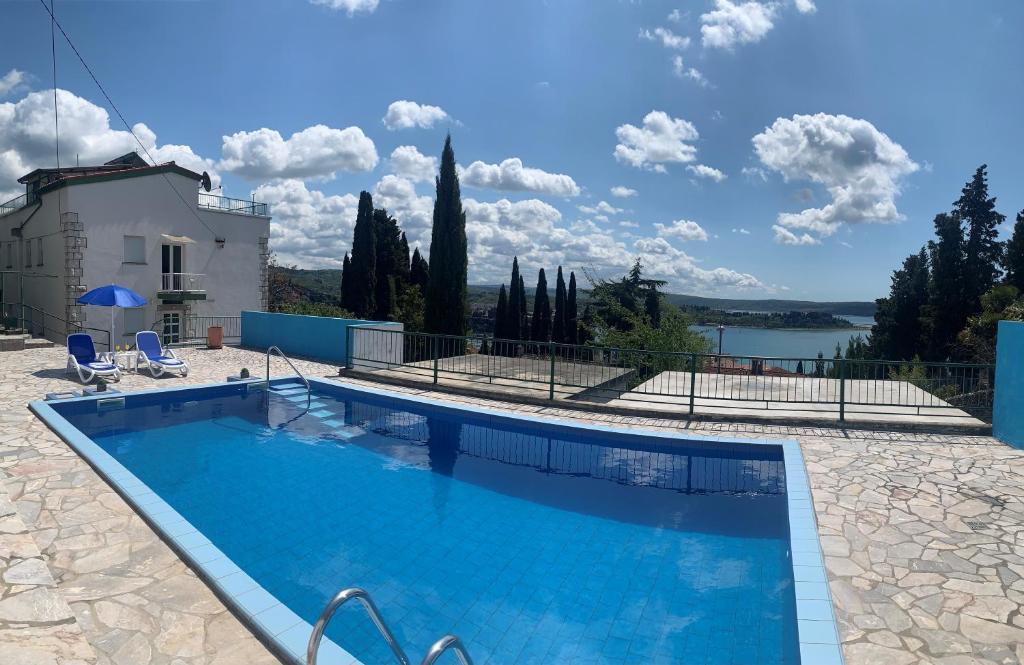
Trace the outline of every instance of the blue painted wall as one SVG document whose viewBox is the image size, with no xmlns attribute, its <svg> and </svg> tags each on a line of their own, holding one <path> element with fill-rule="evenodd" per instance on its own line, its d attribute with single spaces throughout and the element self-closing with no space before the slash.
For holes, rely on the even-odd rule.
<svg viewBox="0 0 1024 665">
<path fill-rule="evenodd" d="M 998 324 L 996 358 L 996 371 L 993 419 L 993 435 L 1001 441 L 1017 448 L 1024 448 L 1024 322 L 1000 321 Z"/>
<path fill-rule="evenodd" d="M 348 336 L 346 331 L 349 326 L 379 323 L 371 321 L 251 311 L 242 311 L 241 316 L 241 345 L 262 350 L 275 345 L 288 355 L 300 356 L 341 365 L 346 362 Z"/>
</svg>

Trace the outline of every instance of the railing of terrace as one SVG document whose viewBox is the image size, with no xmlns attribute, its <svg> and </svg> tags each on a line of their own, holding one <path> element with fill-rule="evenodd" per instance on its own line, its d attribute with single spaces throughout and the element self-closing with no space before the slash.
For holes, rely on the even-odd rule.
<svg viewBox="0 0 1024 665">
<path fill-rule="evenodd" d="M 200 346 L 206 344 L 208 329 L 213 326 L 219 326 L 223 328 L 223 341 L 227 344 L 237 344 L 241 342 L 241 316 L 187 316 L 182 319 L 177 341 L 164 342 L 170 346 Z M 149 329 L 154 331 L 164 337 L 164 321 L 162 318 L 153 322 Z"/>
<path fill-rule="evenodd" d="M 0 217 L 7 215 L 38 201 L 39 197 L 36 192 L 30 192 L 19 196 L 0 204 Z"/>
<path fill-rule="evenodd" d="M 260 216 L 268 216 L 268 203 L 264 203 L 248 200 L 236 199 L 217 195 L 200 192 L 198 195 L 198 207 L 224 211 L 247 215 Z"/>
<path fill-rule="evenodd" d="M 69 322 L 62 318 L 35 307 L 22 304 L 3 303 L 0 307 L 0 322 L 7 326 L 9 322 L 13 322 L 15 327 L 23 329 L 28 333 L 36 337 L 43 337 L 56 341 L 71 333 L 78 332 L 88 332 L 98 347 L 108 350 L 112 350 L 110 331 L 84 326 L 76 322 Z"/>
<path fill-rule="evenodd" d="M 349 328 L 349 367 L 374 370 L 384 369 L 428 379 L 435 384 L 448 380 L 466 380 L 545 390 L 549 398 L 620 400 L 625 404 L 672 407 L 692 415 L 696 409 L 783 409 L 808 412 L 837 412 L 842 422 L 848 411 L 882 416 L 906 414 L 957 418 L 967 414 L 988 422 L 991 417 L 995 367 L 989 364 L 912 362 L 826 358 L 787 358 L 667 352 L 496 339 L 484 336 L 462 337 L 377 329 Z"/>
</svg>

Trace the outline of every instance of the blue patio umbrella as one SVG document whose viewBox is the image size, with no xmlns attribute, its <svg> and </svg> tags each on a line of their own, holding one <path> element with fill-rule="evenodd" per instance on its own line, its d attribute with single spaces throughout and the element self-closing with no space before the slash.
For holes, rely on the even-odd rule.
<svg viewBox="0 0 1024 665">
<path fill-rule="evenodd" d="M 113 351 L 114 329 L 114 307 L 139 307 L 144 305 L 148 302 L 144 297 L 124 287 L 115 284 L 111 284 L 90 290 L 76 300 L 81 304 L 111 307 L 111 326 L 110 330 L 111 340 L 111 351 Z"/>
</svg>

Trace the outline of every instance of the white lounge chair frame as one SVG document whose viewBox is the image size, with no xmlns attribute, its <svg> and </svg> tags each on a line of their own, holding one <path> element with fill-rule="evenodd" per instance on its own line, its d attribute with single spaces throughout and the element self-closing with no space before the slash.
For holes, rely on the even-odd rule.
<svg viewBox="0 0 1024 665">
<path fill-rule="evenodd" d="M 68 356 L 66 372 L 76 372 L 82 384 L 88 384 L 94 379 L 99 377 L 104 378 L 111 378 L 115 381 L 120 381 L 121 376 L 121 372 L 115 363 L 103 361 L 101 354 L 96 354 L 97 362 L 103 362 L 112 366 L 112 369 L 99 369 L 91 367 L 89 365 L 79 363 L 76 357 L 68 351 Z"/>
<path fill-rule="evenodd" d="M 146 330 L 136 333 L 137 362 L 136 371 L 141 372 L 144 367 L 148 368 L 155 379 L 166 373 L 178 374 L 183 377 L 187 376 L 190 368 L 186 362 L 175 355 L 172 349 L 163 347 L 162 343 L 157 335 L 157 339 L 160 346 L 162 355 L 180 361 L 180 364 L 164 364 L 159 361 L 149 359 L 144 351 L 142 351 L 138 336 Z"/>
</svg>

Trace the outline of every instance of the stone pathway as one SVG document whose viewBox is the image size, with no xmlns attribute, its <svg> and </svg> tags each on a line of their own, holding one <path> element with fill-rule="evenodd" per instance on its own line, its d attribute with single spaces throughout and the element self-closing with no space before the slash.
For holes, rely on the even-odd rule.
<svg viewBox="0 0 1024 665">
<path fill-rule="evenodd" d="M 416 389 L 387 387 L 392 390 L 559 418 L 609 423 L 627 427 L 668 427 L 702 434 L 798 438 L 807 461 L 826 564 L 848 665 L 1024 665 L 1024 454 L 987 437 L 706 422 L 697 423 L 577 412 L 562 408 L 510 405 L 482 399 L 446 396 Z M 7 665 L 77 665 L 81 663 L 211 665 L 274 663 L 274 658 L 121 499 L 72 451 L 24 408 L 27 401 L 72 385 L 63 375 L 61 349 L 42 349 L 0 355 L 0 663 Z M 259 374 L 264 355 L 235 348 L 219 351 L 185 350 L 194 370 L 187 379 L 127 376 L 120 387 L 127 390 L 220 380 L 245 365 Z M 313 377 L 335 375 L 333 366 L 304 362 L 299 367 Z M 274 374 L 287 374 L 283 361 L 274 360 Z"/>
</svg>

